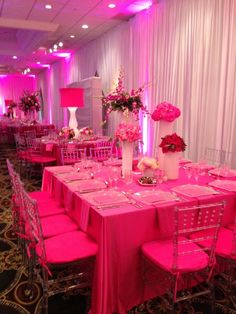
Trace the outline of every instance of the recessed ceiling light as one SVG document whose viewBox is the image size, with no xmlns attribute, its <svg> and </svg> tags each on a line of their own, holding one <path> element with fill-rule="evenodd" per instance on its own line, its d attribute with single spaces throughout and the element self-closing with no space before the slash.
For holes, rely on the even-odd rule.
<svg viewBox="0 0 236 314">
<path fill-rule="evenodd" d="M 16 57 L 15 55 L 11 58 L 16 59 L 17 59 L 17 55 Z"/>
<path fill-rule="evenodd" d="M 70 37 L 71 38 L 75 38 L 75 35 L 71 34 Z"/>
<path fill-rule="evenodd" d="M 53 51 L 50 47 L 49 52 L 50 53 L 54 52 Z"/>
<path fill-rule="evenodd" d="M 40 64 L 39 60 L 38 62 L 37 60 L 37 64 Z"/>
<path fill-rule="evenodd" d="M 57 44 L 54 44 L 53 48 L 56 49 L 58 48 Z"/>
<path fill-rule="evenodd" d="M 48 10 L 52 9 L 52 5 L 48 4 L 46 4 L 45 7 L 45 9 L 49 9 Z"/>
<path fill-rule="evenodd" d="M 87 29 L 89 26 L 87 24 L 83 24 L 82 27 L 83 29 Z"/>
<path fill-rule="evenodd" d="M 63 47 L 63 42 L 59 42 L 58 45 L 59 47 Z"/>
<path fill-rule="evenodd" d="M 116 7 L 116 4 L 112 3 L 111 3 L 107 5 L 109 6 L 108 7 L 112 9 Z"/>
</svg>

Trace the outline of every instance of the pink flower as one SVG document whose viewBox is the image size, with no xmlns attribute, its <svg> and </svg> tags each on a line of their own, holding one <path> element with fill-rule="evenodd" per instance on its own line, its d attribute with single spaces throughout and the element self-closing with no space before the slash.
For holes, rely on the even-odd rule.
<svg viewBox="0 0 236 314">
<path fill-rule="evenodd" d="M 174 121 L 177 117 L 179 117 L 181 113 L 179 109 L 171 104 L 166 102 L 165 102 L 158 104 L 151 116 L 154 121 L 164 120 L 170 122 Z"/>
<path fill-rule="evenodd" d="M 121 123 L 122 124 L 119 124 L 117 131 L 116 129 L 115 137 L 121 141 L 124 141 L 133 142 L 137 140 L 141 139 L 141 130 L 139 126 L 137 125 Z"/>
</svg>

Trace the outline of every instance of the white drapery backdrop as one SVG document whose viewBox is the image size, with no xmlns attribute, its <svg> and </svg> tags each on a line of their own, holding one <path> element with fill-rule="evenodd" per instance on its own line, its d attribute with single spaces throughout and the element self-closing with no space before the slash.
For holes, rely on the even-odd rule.
<svg viewBox="0 0 236 314">
<path fill-rule="evenodd" d="M 183 136 L 187 144 L 186 156 L 196 160 L 203 155 L 206 147 L 216 148 L 234 152 L 234 144 L 236 133 L 235 123 L 236 97 L 235 89 L 236 83 L 236 44 L 233 39 L 236 29 L 236 2 L 232 0 L 160 0 L 158 4 L 154 5 L 150 10 L 142 12 L 128 22 L 123 23 L 81 49 L 74 55 L 67 68 L 68 76 L 67 83 L 93 76 L 96 70 L 102 79 L 104 93 L 110 91 L 117 77 L 119 69 L 124 70 L 126 91 L 146 84 L 144 101 L 151 113 L 157 104 L 165 100 L 179 107 L 183 113 L 176 123 L 176 132 Z M 148 132 L 144 139 L 148 141 L 148 153 L 156 156 L 158 123 L 154 122 L 148 117 L 148 121 L 144 121 L 144 133 Z M 59 87 L 63 87 L 63 79 L 55 81 L 50 78 L 50 82 L 54 97 Z M 113 133 L 117 123 L 115 115 L 111 115 L 109 122 L 109 133 Z"/>
</svg>

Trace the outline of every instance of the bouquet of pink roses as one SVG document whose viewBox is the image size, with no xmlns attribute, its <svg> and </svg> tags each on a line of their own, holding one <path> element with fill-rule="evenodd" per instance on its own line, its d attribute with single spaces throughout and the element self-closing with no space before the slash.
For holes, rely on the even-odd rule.
<svg viewBox="0 0 236 314">
<path fill-rule="evenodd" d="M 140 126 L 138 125 L 128 124 L 122 123 L 120 124 L 119 124 L 118 128 L 116 131 L 115 136 L 118 140 L 123 141 L 127 141 L 131 143 L 141 139 L 141 135 L 142 137 Z"/>
<path fill-rule="evenodd" d="M 87 127 L 83 127 L 85 128 L 81 128 L 79 131 L 79 134 L 82 135 L 90 135 L 88 136 L 93 135 L 93 131 L 92 128 Z"/>
<path fill-rule="evenodd" d="M 179 109 L 171 104 L 166 102 L 163 102 L 159 104 L 154 111 L 151 116 L 154 121 L 164 120 L 170 122 L 174 121 L 177 117 L 179 117 L 181 113 Z"/>
<path fill-rule="evenodd" d="M 65 139 L 70 139 L 74 138 L 75 134 L 74 130 L 71 128 L 66 126 L 64 127 L 63 127 L 59 133 L 59 136 L 62 137 L 67 138 Z"/>
</svg>

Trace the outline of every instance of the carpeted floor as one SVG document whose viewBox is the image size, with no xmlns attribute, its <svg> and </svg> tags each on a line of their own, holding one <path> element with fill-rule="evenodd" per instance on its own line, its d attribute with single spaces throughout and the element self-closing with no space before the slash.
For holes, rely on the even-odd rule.
<svg viewBox="0 0 236 314">
<path fill-rule="evenodd" d="M 27 279 L 24 270 L 21 265 L 21 256 L 17 248 L 16 236 L 13 234 L 11 226 L 11 186 L 6 164 L 6 158 L 9 158 L 13 163 L 17 164 L 16 152 L 13 148 L 5 145 L 0 145 L 0 314 L 40 314 L 39 310 L 41 299 L 41 287 L 35 282 L 34 289 L 34 298 L 30 301 L 25 294 L 25 286 Z M 60 295 L 49 298 L 49 314 L 81 314 L 85 313 L 86 303 L 88 296 L 84 295 Z M 224 283 L 219 275 L 216 279 L 216 314 L 236 314 L 236 304 L 233 304 L 231 296 L 226 295 L 223 289 Z M 165 298 L 159 297 L 148 301 L 130 310 L 127 314 L 133 314 L 140 313 L 145 314 L 149 313 L 156 314 L 162 314 L 167 313 Z M 197 314 L 206 314 L 210 313 L 210 304 L 206 298 L 201 298 L 193 300 L 192 304 L 184 303 L 176 307 L 176 313 Z M 34 177 L 29 180 L 25 174 L 22 178 L 28 191 L 40 190 L 41 185 L 41 178 Z"/>
</svg>

